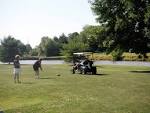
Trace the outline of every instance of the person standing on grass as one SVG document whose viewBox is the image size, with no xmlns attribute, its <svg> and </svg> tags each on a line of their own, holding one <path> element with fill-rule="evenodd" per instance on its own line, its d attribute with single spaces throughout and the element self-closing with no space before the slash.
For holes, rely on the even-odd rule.
<svg viewBox="0 0 150 113">
<path fill-rule="evenodd" d="M 14 73 L 13 71 L 14 75 L 14 82 L 17 83 L 15 82 L 21 83 L 21 80 L 20 82 L 19 78 L 21 71 L 20 61 L 19 63 L 20 56 L 19 55 L 16 55 L 13 63 L 14 65 Z"/>
<path fill-rule="evenodd" d="M 39 68 L 40 68 L 42 72 L 42 68 L 41 63 L 42 59 L 40 57 L 40 59 L 36 61 L 33 65 L 33 68 L 35 72 L 35 76 L 38 80 L 40 78 L 39 75 Z"/>
</svg>

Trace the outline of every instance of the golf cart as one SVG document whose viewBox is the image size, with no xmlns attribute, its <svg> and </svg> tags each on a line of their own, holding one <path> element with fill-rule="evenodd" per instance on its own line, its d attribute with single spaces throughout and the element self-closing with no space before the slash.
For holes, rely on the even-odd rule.
<svg viewBox="0 0 150 113">
<path fill-rule="evenodd" d="M 92 59 L 90 59 L 88 58 L 93 56 L 93 53 L 91 52 L 81 52 L 79 53 L 73 53 L 73 64 L 74 64 L 72 69 L 72 73 L 75 74 L 75 73 L 86 74 L 92 74 L 92 75 L 96 74 L 97 70 L 95 66 L 93 66 L 93 62 Z"/>
</svg>

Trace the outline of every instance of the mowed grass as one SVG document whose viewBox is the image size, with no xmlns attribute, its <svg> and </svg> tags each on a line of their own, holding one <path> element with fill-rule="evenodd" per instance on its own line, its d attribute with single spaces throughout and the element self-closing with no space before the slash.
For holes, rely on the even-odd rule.
<svg viewBox="0 0 150 113">
<path fill-rule="evenodd" d="M 3 111 L 3 113 L 150 113 L 150 67 L 134 66 L 116 66 L 102 65 L 97 67 L 98 75 L 89 75 L 71 74 L 71 66 L 66 64 L 62 65 L 43 65 L 43 72 L 41 72 L 41 79 L 35 79 L 34 73 L 32 69 L 32 65 L 22 65 L 22 73 L 21 78 L 22 84 L 15 84 L 13 80 L 12 69 L 13 71 L 13 65 L 0 65 L 0 111 Z M 55 76 L 59 74 L 62 76 Z"/>
</svg>

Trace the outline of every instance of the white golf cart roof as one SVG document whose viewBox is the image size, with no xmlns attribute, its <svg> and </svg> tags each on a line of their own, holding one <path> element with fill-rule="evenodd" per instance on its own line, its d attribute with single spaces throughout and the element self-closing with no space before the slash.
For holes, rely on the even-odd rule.
<svg viewBox="0 0 150 113">
<path fill-rule="evenodd" d="M 85 57 L 85 58 L 89 58 L 90 57 L 90 59 L 93 59 L 93 52 L 76 52 L 76 53 L 73 53 L 73 57 L 83 57 L 84 58 Z M 90 56 L 91 56 L 91 57 Z"/>
<path fill-rule="evenodd" d="M 79 52 L 75 53 L 72 54 L 76 55 L 85 55 L 92 54 L 92 52 Z"/>
</svg>

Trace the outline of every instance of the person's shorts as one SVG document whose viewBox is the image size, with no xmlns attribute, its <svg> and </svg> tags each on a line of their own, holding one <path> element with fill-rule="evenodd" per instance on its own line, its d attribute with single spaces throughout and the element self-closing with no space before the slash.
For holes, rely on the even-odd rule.
<svg viewBox="0 0 150 113">
<path fill-rule="evenodd" d="M 17 74 L 19 75 L 21 73 L 21 69 L 19 68 L 14 68 L 14 72 L 12 73 Z"/>
<path fill-rule="evenodd" d="M 34 66 L 33 66 L 33 70 L 36 71 L 40 70 L 36 67 Z"/>
</svg>

